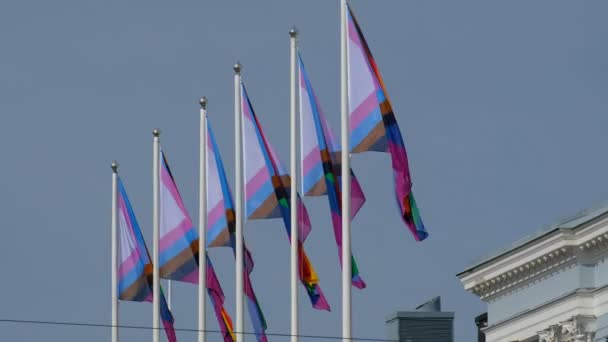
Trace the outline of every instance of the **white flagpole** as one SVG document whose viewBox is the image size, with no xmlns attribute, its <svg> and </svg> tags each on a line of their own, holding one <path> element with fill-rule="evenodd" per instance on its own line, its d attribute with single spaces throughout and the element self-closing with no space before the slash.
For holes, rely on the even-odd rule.
<svg viewBox="0 0 608 342">
<path fill-rule="evenodd" d="M 234 79 L 235 101 L 235 174 L 236 195 L 235 208 L 236 230 L 236 272 L 235 277 L 236 281 L 236 323 L 235 330 L 236 342 L 243 342 L 244 318 L 244 312 L 243 291 L 244 287 L 243 270 L 243 217 L 242 210 L 244 187 L 243 189 L 242 150 L 242 113 L 241 90 L 241 64 L 237 62 L 233 67 L 235 74 Z"/>
<path fill-rule="evenodd" d="M 350 198 L 351 187 L 350 176 L 350 141 L 349 118 L 348 85 L 348 68 L 347 21 L 347 0 L 340 0 L 341 24 L 341 128 L 341 141 L 342 151 L 341 155 L 342 207 L 342 306 L 342 333 L 343 341 L 350 341 L 352 338 L 352 330 L 351 285 L 352 274 L 351 263 L 351 248 L 350 211 L 351 207 Z"/>
<path fill-rule="evenodd" d="M 167 305 L 169 310 L 173 309 L 172 308 L 172 282 L 173 281 L 169 280 L 167 282 Z"/>
<path fill-rule="evenodd" d="M 205 314 L 206 310 L 206 242 L 207 212 L 206 200 L 207 190 L 206 169 L 207 155 L 207 138 L 206 109 L 207 101 L 206 97 L 202 97 L 199 101 L 201 107 L 200 114 L 200 130 L 199 134 L 200 138 L 199 153 L 199 256 L 198 301 L 198 342 L 205 342 L 206 318 Z"/>
<path fill-rule="evenodd" d="M 153 322 L 152 326 L 153 330 L 153 342 L 160 342 L 160 327 L 159 323 L 160 313 L 160 288 L 159 265 L 159 247 L 160 225 L 160 144 L 159 139 L 160 133 L 160 129 L 154 129 L 153 132 L 153 214 L 153 270 Z"/>
<path fill-rule="evenodd" d="M 290 186 L 291 190 L 290 197 L 291 223 L 290 221 L 291 232 L 290 261 L 291 270 L 290 279 L 291 287 L 290 291 L 291 295 L 291 342 L 298 342 L 299 327 L 298 324 L 298 294 L 297 290 L 298 282 L 298 239 L 299 233 L 297 205 L 297 190 L 298 190 L 296 161 L 297 153 L 296 143 L 297 111 L 297 75 L 297 63 L 296 59 L 297 51 L 297 31 L 295 27 L 289 31 L 290 39 L 290 101 L 291 123 L 290 127 L 291 135 L 291 155 L 290 166 L 291 182 Z"/>
<path fill-rule="evenodd" d="M 172 310 L 172 282 L 169 278 L 169 280 L 167 280 L 167 306 L 169 310 Z M 169 342 L 168 338 L 167 341 L 168 342 Z"/>
<path fill-rule="evenodd" d="M 112 311 L 111 320 L 111 327 L 112 342 L 118 342 L 119 338 L 118 329 L 119 320 L 118 311 L 118 259 L 117 251 L 118 243 L 118 178 L 117 172 L 118 168 L 118 164 L 115 160 L 111 165 L 112 173 L 112 187 L 111 230 L 111 280 L 112 284 L 111 293 L 111 307 Z"/>
</svg>

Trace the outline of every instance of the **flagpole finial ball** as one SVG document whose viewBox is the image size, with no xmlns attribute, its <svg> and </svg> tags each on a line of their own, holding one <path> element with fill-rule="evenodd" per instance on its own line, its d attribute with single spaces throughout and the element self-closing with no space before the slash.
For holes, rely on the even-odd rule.
<svg viewBox="0 0 608 342">
<path fill-rule="evenodd" d="M 199 99 L 199 103 L 202 109 L 206 109 L 207 101 L 207 99 L 204 95 L 203 97 Z"/>
<path fill-rule="evenodd" d="M 154 129 L 153 132 L 153 136 L 155 137 L 159 137 L 161 132 L 160 129 Z"/>
<path fill-rule="evenodd" d="M 289 34 L 291 38 L 296 38 L 298 34 L 298 32 L 295 26 L 294 27 L 293 26 L 291 30 L 290 28 Z"/>
<path fill-rule="evenodd" d="M 111 168 L 113 172 L 113 173 L 117 173 L 117 170 L 119 165 L 117 161 L 113 161 L 111 164 Z"/>
<path fill-rule="evenodd" d="M 233 68 L 235 72 L 236 75 L 240 74 L 242 68 L 242 64 L 241 66 L 240 62 L 238 62 L 234 64 Z"/>
</svg>

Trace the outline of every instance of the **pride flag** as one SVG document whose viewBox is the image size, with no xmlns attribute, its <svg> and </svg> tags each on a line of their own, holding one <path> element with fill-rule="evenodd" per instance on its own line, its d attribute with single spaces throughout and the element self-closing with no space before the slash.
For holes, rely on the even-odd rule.
<svg viewBox="0 0 608 342">
<path fill-rule="evenodd" d="M 207 255 L 206 259 L 207 275 L 207 287 L 208 293 L 211 299 L 215 314 L 218 321 L 224 342 L 231 342 L 235 341 L 235 335 L 233 329 L 233 324 L 231 319 L 224 306 L 225 297 L 218 279 L 210 259 Z"/>
<path fill-rule="evenodd" d="M 207 120 L 207 205 L 207 247 L 227 246 L 232 248 L 234 254 L 236 253 L 235 222 L 235 214 L 232 194 L 229 186 L 221 157 L 212 128 Z M 266 334 L 267 324 L 251 283 L 250 275 L 253 270 L 254 264 L 251 254 L 244 243 L 244 290 L 250 317 L 258 342 L 267 342 Z"/>
<path fill-rule="evenodd" d="M 406 148 L 380 73 L 369 47 L 355 18 L 349 6 L 348 9 L 348 37 L 347 41 L 349 54 L 348 69 L 350 116 L 351 152 L 377 151 L 390 153 L 391 157 L 395 187 L 395 194 L 402 218 L 418 242 L 424 240 L 428 235 L 419 213 L 413 193 Z"/>
<path fill-rule="evenodd" d="M 186 209 L 171 172 L 165 156 L 161 151 L 160 190 L 160 204 L 161 209 L 160 218 L 160 245 L 159 268 L 161 278 L 198 284 L 199 252 L 199 236 Z M 208 256 L 206 256 L 207 274 L 207 290 L 212 302 L 217 319 L 223 334 L 225 342 L 234 342 L 231 320 L 224 307 L 224 298 L 223 291 Z"/>
<path fill-rule="evenodd" d="M 340 262 L 342 257 L 342 228 L 341 181 L 341 175 L 340 146 L 336 143 L 332 132 L 324 116 L 305 69 L 301 56 L 298 54 L 298 62 L 300 81 L 299 91 L 300 105 L 302 173 L 302 187 L 304 195 L 313 196 L 327 195 L 331 211 L 331 216 Z M 351 203 L 352 207 L 351 220 L 365 202 L 365 196 L 351 168 Z M 351 254 L 352 274 L 352 284 L 356 287 L 361 289 L 366 286 L 359 273 L 358 267 L 353 256 Z"/>
<path fill-rule="evenodd" d="M 118 259 L 120 263 L 118 273 L 118 291 L 119 299 L 127 301 L 136 301 L 140 302 L 145 301 L 152 302 L 153 280 L 153 268 L 150 256 L 124 186 L 120 177 L 118 180 L 118 218 L 119 224 Z M 177 342 L 175 331 L 173 326 L 174 322 L 173 316 L 169 309 L 161 287 L 160 300 L 160 316 L 169 342 Z"/>
<path fill-rule="evenodd" d="M 243 119 L 243 142 L 245 177 L 246 211 L 248 219 L 265 219 L 282 217 L 288 237 L 292 234 L 290 212 L 290 178 L 263 133 L 262 128 L 254 112 L 244 86 L 241 84 Z M 314 308 L 329 311 L 329 305 L 319 285 L 319 279 L 303 247 L 303 243 L 311 229 L 310 222 L 306 208 L 298 196 L 298 248 L 300 264 L 299 277 L 308 294 Z"/>
</svg>

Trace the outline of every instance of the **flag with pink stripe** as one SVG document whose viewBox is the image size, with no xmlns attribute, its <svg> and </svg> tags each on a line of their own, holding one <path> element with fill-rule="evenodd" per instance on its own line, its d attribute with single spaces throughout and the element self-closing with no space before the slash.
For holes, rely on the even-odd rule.
<svg viewBox="0 0 608 342">
<path fill-rule="evenodd" d="M 125 189 L 121 179 L 119 177 L 118 184 L 118 220 L 119 224 L 118 255 L 119 265 L 118 288 L 119 299 L 127 301 L 152 301 L 153 282 L 152 275 L 153 269 L 150 256 Z M 160 316 L 169 342 L 177 342 L 174 326 L 174 319 L 169 309 L 161 287 L 160 302 Z"/>
<path fill-rule="evenodd" d="M 179 192 L 165 155 L 162 151 L 160 157 L 161 162 L 160 179 L 160 204 L 161 209 L 160 216 L 160 274 L 161 278 L 198 284 L 199 255 L 199 238 L 197 229 L 193 225 L 192 221 Z M 215 272 L 207 256 L 207 289 L 212 301 L 218 322 L 222 329 L 228 329 L 230 318 L 223 306 L 223 292 L 219 282 L 215 278 Z M 218 293 L 222 293 L 222 301 L 214 297 Z M 232 332 L 224 335 L 225 342 L 231 336 Z"/>
<path fill-rule="evenodd" d="M 209 247 L 227 246 L 232 248 L 234 254 L 236 253 L 235 220 L 235 214 L 232 195 L 228 182 L 221 157 L 211 125 L 207 119 L 207 175 L 207 245 Z M 255 332 L 257 341 L 262 342 L 268 341 L 265 332 L 267 324 L 251 282 L 250 275 L 253 271 L 254 263 L 250 252 L 244 243 L 245 258 L 244 263 L 244 287 L 250 319 Z"/>
<path fill-rule="evenodd" d="M 193 224 L 175 182 L 167 161 L 165 154 L 161 151 L 160 190 L 160 201 L 161 205 L 160 222 L 160 253 L 159 257 L 160 269 L 160 274 L 162 278 L 194 283 L 198 283 L 198 265 L 199 241 L 197 229 Z"/>
<path fill-rule="evenodd" d="M 282 217 L 288 237 L 292 234 L 291 223 L 290 192 L 298 189 L 291 189 L 290 178 L 273 149 L 264 135 L 262 128 L 252 106 L 244 86 L 241 84 L 243 120 L 243 147 L 245 163 L 244 169 L 246 184 L 246 196 L 247 215 L 249 219 L 262 219 Z M 301 262 L 299 275 L 302 284 L 305 288 L 314 308 L 325 310 L 329 310 L 329 306 L 319 285 L 319 279 L 303 248 L 303 243 L 311 228 L 310 222 L 306 208 L 298 196 L 297 206 L 298 210 L 298 248 Z"/>
<path fill-rule="evenodd" d="M 207 272 L 207 286 L 208 294 L 211 299 L 212 304 L 216 317 L 218 321 L 224 342 L 233 342 L 236 340 L 231 319 L 224 307 L 225 297 L 211 261 L 207 254 L 206 260 Z"/>
<path fill-rule="evenodd" d="M 395 187 L 395 195 L 402 219 L 417 241 L 424 240 L 428 235 L 423 223 L 412 192 L 412 186 L 406 148 L 381 76 L 375 60 L 350 7 L 348 7 L 348 37 L 347 41 L 349 54 L 348 69 L 350 121 L 350 149 L 352 153 L 368 151 L 378 151 L 390 153 L 391 157 Z"/>
<path fill-rule="evenodd" d="M 330 207 L 335 240 L 338 247 L 339 262 L 342 263 L 342 226 L 341 185 L 340 178 L 341 163 L 338 162 L 340 149 L 333 139 L 333 135 L 324 116 L 305 69 L 301 56 L 298 54 L 298 62 L 300 81 L 299 91 L 300 101 L 301 142 L 302 170 L 303 179 L 302 183 L 303 193 L 310 196 L 327 195 Z M 351 219 L 355 216 L 365 201 L 365 197 L 357 180 L 351 168 L 351 202 L 352 208 Z M 351 254 L 352 276 L 352 284 L 359 289 L 366 286 L 360 275 L 357 263 Z"/>
</svg>

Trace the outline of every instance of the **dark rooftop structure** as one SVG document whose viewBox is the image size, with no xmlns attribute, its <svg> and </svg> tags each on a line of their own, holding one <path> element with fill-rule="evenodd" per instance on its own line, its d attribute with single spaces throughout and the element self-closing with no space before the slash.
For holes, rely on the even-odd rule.
<svg viewBox="0 0 608 342">
<path fill-rule="evenodd" d="M 477 327 L 478 333 L 478 342 L 484 342 L 486 341 L 485 336 L 485 332 L 484 334 L 483 329 L 487 327 L 488 320 L 488 316 L 487 313 L 483 313 L 475 318 L 475 323 Z"/>
<path fill-rule="evenodd" d="M 399 311 L 392 314 L 386 318 L 387 334 L 387 339 L 396 341 L 409 342 L 453 342 L 453 326 L 454 312 L 441 312 L 441 302 L 440 297 L 436 297 L 431 300 L 419 306 L 413 311 Z"/>
</svg>

